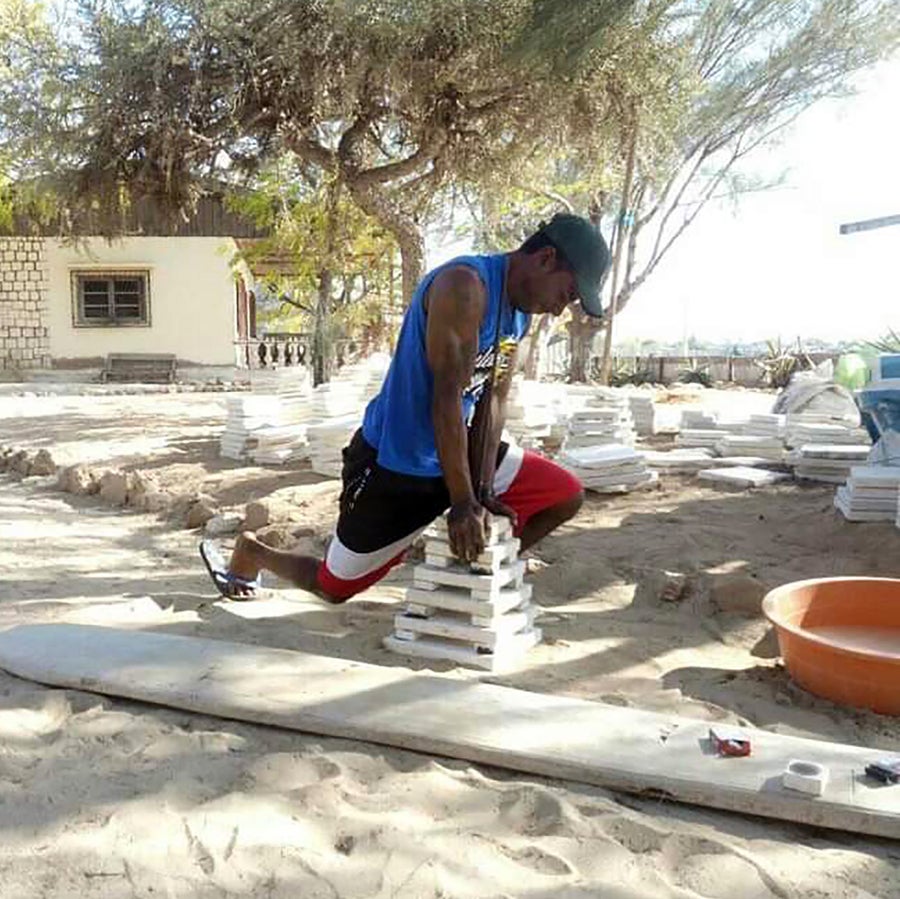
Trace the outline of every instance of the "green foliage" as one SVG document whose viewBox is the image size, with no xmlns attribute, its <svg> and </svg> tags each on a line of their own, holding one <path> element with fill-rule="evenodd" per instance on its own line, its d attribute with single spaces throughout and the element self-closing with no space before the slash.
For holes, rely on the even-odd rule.
<svg viewBox="0 0 900 899">
<path fill-rule="evenodd" d="M 618 98 L 614 129 L 597 129 L 586 139 L 538 147 L 524 166 L 506 172 L 506 183 L 522 189 L 504 192 L 505 202 L 497 203 L 494 190 L 484 190 L 474 201 L 483 244 L 490 246 L 510 235 L 523 236 L 523 223 L 569 206 L 602 222 L 606 235 L 614 236 L 622 200 L 625 155 L 632 127 L 636 129 L 636 166 L 632 189 L 624 204 L 634 215 L 633 225 L 623 229 L 623 268 L 617 306 L 623 309 L 708 203 L 724 200 L 734 203 L 744 194 L 779 186 L 783 178 L 759 179 L 744 168 L 750 155 L 767 149 L 801 113 L 822 98 L 846 95 L 854 73 L 894 53 L 900 44 L 900 14 L 895 0 L 660 0 L 637 5 L 632 17 L 611 27 L 607 35 L 632 35 L 634 40 L 621 39 L 607 91 Z"/>
<path fill-rule="evenodd" d="M 695 383 L 700 384 L 705 387 L 712 387 L 713 383 L 709 364 L 700 363 L 696 358 L 691 358 L 687 367 L 680 370 L 678 376 L 678 381 L 682 383 Z"/>
<path fill-rule="evenodd" d="M 539 147 L 560 147 L 601 131 L 613 132 L 619 114 L 615 60 L 633 46 L 627 32 L 614 28 L 634 4 L 623 0 L 581 0 L 573 6 L 547 0 L 421 0 L 413 5 L 403 0 L 165 0 L 83 0 L 61 33 L 58 51 L 44 57 L 26 54 L 21 70 L 31 72 L 34 91 L 15 78 L 0 87 L 0 122 L 17 120 L 20 134 L 6 137 L 28 150 L 25 169 L 36 175 L 62 174 L 63 199 L 76 220 L 87 213 L 112 233 L 120 226 L 122 204 L 150 196 L 178 215 L 189 209 L 205 177 L 254 173 L 287 151 L 336 175 L 358 205 L 401 239 L 422 240 L 418 229 L 436 191 L 450 182 L 473 182 L 528 159 Z M 581 9 L 577 51 L 564 61 L 540 48 L 544 38 L 571 41 L 574 8 Z"/>
<path fill-rule="evenodd" d="M 767 341 L 767 354 L 761 359 L 754 359 L 754 363 L 762 370 L 762 378 L 766 386 L 780 389 L 786 387 L 795 372 L 812 369 L 814 365 L 813 361 L 803 349 L 799 338 L 795 349 L 791 349 L 782 345 L 780 338 Z"/>
<path fill-rule="evenodd" d="M 238 258 L 258 274 L 271 299 L 258 305 L 258 321 L 270 331 L 313 331 L 318 318 L 324 317 L 329 338 L 352 337 L 368 345 L 386 345 L 391 341 L 396 323 L 394 268 L 396 245 L 390 235 L 349 200 L 338 181 L 312 168 L 299 166 L 290 158 L 284 158 L 260 174 L 255 190 L 236 192 L 229 197 L 229 207 L 251 218 L 269 237 L 243 243 Z"/>
<path fill-rule="evenodd" d="M 861 349 L 866 349 L 880 353 L 900 353 L 900 333 L 890 327 L 886 334 L 874 340 L 868 341 L 864 341 L 861 345 Z"/>
<path fill-rule="evenodd" d="M 635 385 L 641 385 L 654 383 L 654 372 L 651 367 L 641 363 L 640 359 L 626 359 L 614 358 L 609 381 L 610 385 L 616 387 Z M 598 376 L 600 371 L 595 371 L 593 375 Z"/>
</svg>

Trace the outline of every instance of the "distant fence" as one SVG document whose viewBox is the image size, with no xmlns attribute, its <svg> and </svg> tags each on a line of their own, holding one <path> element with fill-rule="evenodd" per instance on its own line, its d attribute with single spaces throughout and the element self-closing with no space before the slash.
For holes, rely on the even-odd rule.
<svg viewBox="0 0 900 899">
<path fill-rule="evenodd" d="M 764 370 L 760 363 L 766 357 L 720 356 L 657 356 L 635 357 L 613 356 L 614 371 L 617 367 L 623 367 L 630 371 L 646 371 L 650 373 L 650 379 L 657 383 L 671 383 L 677 381 L 682 373 L 696 367 L 706 372 L 713 381 L 732 383 L 744 386 L 758 386 L 764 382 Z M 830 359 L 836 362 L 839 353 L 808 353 L 811 360 L 816 364 Z"/>
<path fill-rule="evenodd" d="M 749 387 L 761 386 L 764 382 L 764 370 L 760 364 L 765 357 L 723 356 L 629 356 L 613 355 L 613 371 L 623 369 L 629 372 L 647 373 L 648 379 L 654 383 L 668 384 L 678 381 L 682 373 L 694 367 L 705 371 L 713 381 L 731 383 Z M 564 377 L 568 372 L 568 350 L 567 341 L 556 341 L 549 346 L 541 368 L 546 375 Z M 807 354 L 816 365 L 827 360 L 837 361 L 839 353 L 812 352 Z M 599 368 L 600 358 L 595 356 L 591 360 L 591 369 Z"/>
</svg>

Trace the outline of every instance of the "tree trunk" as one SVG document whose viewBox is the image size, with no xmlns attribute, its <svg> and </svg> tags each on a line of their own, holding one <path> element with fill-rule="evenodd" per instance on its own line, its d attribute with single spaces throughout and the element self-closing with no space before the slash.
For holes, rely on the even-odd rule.
<svg viewBox="0 0 900 899">
<path fill-rule="evenodd" d="M 619 275 L 623 248 L 629 228 L 628 215 L 633 176 L 637 136 L 637 125 L 635 120 L 630 132 L 618 224 L 615 231 L 615 241 L 610 294 L 611 300 L 606 322 L 606 330 L 600 377 L 602 385 L 609 385 L 612 368 L 612 347 L 614 323 L 618 310 Z"/>
<path fill-rule="evenodd" d="M 401 259 L 403 306 L 404 310 L 410 303 L 416 287 L 424 274 L 424 242 L 418 229 L 410 228 L 403 231 L 392 231 L 400 249 Z"/>
<path fill-rule="evenodd" d="M 580 311 L 573 310 L 572 317 L 567 327 L 569 335 L 570 352 L 569 361 L 569 381 L 574 382 L 585 382 L 589 380 L 589 365 L 592 345 L 595 336 L 603 324 Z"/>
<path fill-rule="evenodd" d="M 312 345 L 312 363 L 313 383 L 315 387 L 329 380 L 331 373 L 330 309 L 333 278 L 333 273 L 331 269 L 324 269 L 319 272 L 318 281 L 317 301 L 315 311 Z"/>
<path fill-rule="evenodd" d="M 379 189 L 373 186 L 361 187 L 351 179 L 347 185 L 354 200 L 362 211 L 371 216 L 394 237 L 400 250 L 401 260 L 403 307 L 408 307 L 418 283 L 424 273 L 424 241 L 420 228 L 413 218 L 399 211 Z"/>
<path fill-rule="evenodd" d="M 546 345 L 546 341 L 550 325 L 550 316 L 545 314 L 540 319 L 530 336 L 527 352 L 523 362 L 522 369 L 525 379 L 536 380 L 539 375 L 541 358 Z"/>
</svg>

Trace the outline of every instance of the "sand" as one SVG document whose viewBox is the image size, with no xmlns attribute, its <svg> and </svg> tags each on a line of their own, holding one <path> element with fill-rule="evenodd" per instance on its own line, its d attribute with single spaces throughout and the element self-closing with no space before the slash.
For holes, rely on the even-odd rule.
<svg viewBox="0 0 900 899">
<path fill-rule="evenodd" d="M 0 674 L 0 767 L 3 897 L 257 896 L 312 897 L 739 897 L 895 897 L 900 879 L 900 851 L 896 844 L 631 797 L 348 741 L 320 739 L 40 686 Z M 590 500 L 580 516 L 541 546 L 530 561 L 546 639 L 522 670 L 499 678 L 438 663 L 414 665 L 516 686 L 900 751 L 900 721 L 820 701 L 793 684 L 772 654 L 766 625 L 755 610 L 765 588 L 799 578 L 835 574 L 898 575 L 897 531 L 890 523 L 850 524 L 833 512 L 828 488 L 779 486 L 747 494 L 721 494 L 685 477 L 663 476 L 660 491 Z M 217 601 L 196 557 L 197 536 L 155 516 L 131 513 L 0 476 L 0 627 L 41 620 L 97 623 L 265 644 L 400 666 L 405 661 L 380 648 L 408 571 L 341 608 L 324 607 L 300 591 L 282 590 L 252 604 Z M 82 445 L 99 461 L 152 469 L 165 482 L 198 486 L 228 506 L 277 491 L 291 496 L 314 544 L 327 536 L 338 486 L 301 469 L 265 470 L 219 461 L 213 449 L 225 416 L 220 396 L 30 399 L 27 415 L 1 407 L 3 442 L 34 449 L 44 445 L 78 462 Z"/>
</svg>

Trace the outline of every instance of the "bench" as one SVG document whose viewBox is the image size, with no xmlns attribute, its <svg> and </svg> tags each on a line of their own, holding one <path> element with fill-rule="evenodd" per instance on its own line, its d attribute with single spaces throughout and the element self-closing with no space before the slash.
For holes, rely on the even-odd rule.
<svg viewBox="0 0 900 899">
<path fill-rule="evenodd" d="M 176 354 L 160 353 L 111 353 L 106 356 L 104 368 L 101 373 L 101 382 L 115 381 L 124 382 L 174 382 L 177 374 Z"/>
</svg>

